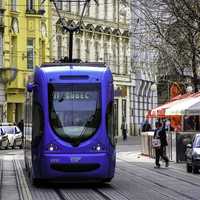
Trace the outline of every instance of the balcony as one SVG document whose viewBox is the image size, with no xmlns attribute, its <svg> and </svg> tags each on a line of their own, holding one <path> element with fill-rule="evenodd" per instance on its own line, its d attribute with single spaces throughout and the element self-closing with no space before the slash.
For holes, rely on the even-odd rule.
<svg viewBox="0 0 200 200">
<path fill-rule="evenodd" d="M 26 73 L 22 71 L 18 70 L 17 71 L 17 75 L 12 80 L 8 82 L 6 88 L 7 86 L 7 91 L 10 92 L 8 91 L 20 90 L 24 90 L 25 88 L 25 75 Z"/>
<path fill-rule="evenodd" d="M 4 84 L 9 82 L 15 80 L 17 73 L 17 69 L 15 68 L 6 68 L 2 67 L 4 68 L 0 68 L 0 83 L 4 83 Z"/>
</svg>

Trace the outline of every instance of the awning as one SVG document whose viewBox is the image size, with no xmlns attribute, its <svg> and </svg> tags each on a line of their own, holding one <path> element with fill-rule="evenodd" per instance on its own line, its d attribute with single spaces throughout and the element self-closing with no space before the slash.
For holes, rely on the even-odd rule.
<svg viewBox="0 0 200 200">
<path fill-rule="evenodd" d="M 165 110 L 174 104 L 176 100 L 175 101 L 167 102 L 167 103 L 157 107 L 151 110 L 147 113 L 147 119 L 148 117 L 155 118 L 161 118 L 165 117 Z"/>
<path fill-rule="evenodd" d="M 193 94 L 189 96 L 188 97 L 181 100 L 179 100 L 173 105 L 169 107 L 165 110 L 165 115 L 169 116 L 174 115 L 200 115 L 200 92 Z"/>
<path fill-rule="evenodd" d="M 196 102 L 199 101 L 200 104 L 200 93 L 190 94 L 192 93 L 186 93 L 188 94 L 180 95 L 179 95 L 173 98 L 171 101 L 164 104 L 153 109 L 149 111 L 148 112 L 146 115 L 147 118 L 163 118 L 172 115 L 179 115 L 178 112 L 169 110 L 172 108 L 176 110 L 176 109 L 180 107 L 180 105 L 183 105 L 183 109 L 187 101 L 189 106 L 190 105 L 188 101 Z M 198 100 L 197 99 L 198 97 Z M 167 111 L 169 112 L 166 112 Z"/>
</svg>

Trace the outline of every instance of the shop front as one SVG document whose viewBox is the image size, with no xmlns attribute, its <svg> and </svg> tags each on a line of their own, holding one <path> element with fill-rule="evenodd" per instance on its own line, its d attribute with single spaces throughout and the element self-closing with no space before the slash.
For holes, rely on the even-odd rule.
<svg viewBox="0 0 200 200">
<path fill-rule="evenodd" d="M 200 119 L 199 115 L 200 111 L 200 92 L 197 93 L 180 95 L 174 98 L 169 102 L 165 104 L 153 109 L 149 111 L 147 115 L 146 114 L 147 119 L 152 118 L 156 118 L 156 120 L 162 121 L 168 137 L 168 142 L 167 153 L 170 159 L 174 161 L 179 162 L 185 161 L 185 153 L 187 144 L 191 142 L 194 135 L 200 131 Z M 154 156 L 151 141 L 153 137 L 154 130 L 149 131 L 141 133 L 142 137 L 142 153 L 150 156 Z"/>
<path fill-rule="evenodd" d="M 123 121 L 124 120 L 127 125 L 127 134 L 130 135 L 130 130 L 129 126 L 130 122 L 130 117 L 129 108 L 130 104 L 129 87 L 125 85 L 117 85 L 115 88 L 114 94 L 115 98 L 114 103 L 115 121 L 116 127 L 115 125 L 116 129 L 115 132 L 117 136 L 121 136 L 122 134 L 121 126 Z"/>
</svg>

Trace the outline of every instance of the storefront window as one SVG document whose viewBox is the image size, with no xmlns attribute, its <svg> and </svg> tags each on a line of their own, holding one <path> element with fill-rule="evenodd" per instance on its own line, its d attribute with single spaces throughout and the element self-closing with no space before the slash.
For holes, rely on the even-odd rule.
<svg viewBox="0 0 200 200">
<path fill-rule="evenodd" d="M 184 116 L 184 131 L 191 131 L 195 130 L 196 126 L 195 125 L 195 116 Z"/>
</svg>

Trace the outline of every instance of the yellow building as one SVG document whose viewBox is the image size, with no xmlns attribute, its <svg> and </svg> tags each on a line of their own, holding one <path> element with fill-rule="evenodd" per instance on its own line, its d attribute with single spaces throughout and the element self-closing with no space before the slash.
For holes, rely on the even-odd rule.
<svg viewBox="0 0 200 200">
<path fill-rule="evenodd" d="M 5 84 L 6 99 L 7 113 L 7 122 L 17 122 L 24 117 L 25 88 L 29 74 L 33 72 L 35 66 L 50 60 L 50 46 L 49 42 L 51 39 L 51 35 L 49 34 L 51 31 L 51 20 L 50 22 L 51 16 L 50 1 L 46 1 L 42 6 L 41 4 L 42 0 L 22 0 L 18 1 L 14 0 L 5 0 L 5 5 L 4 20 L 5 26 L 3 38 L 3 64 L 4 68 L 8 68 L 7 75 L 13 80 Z"/>
</svg>

